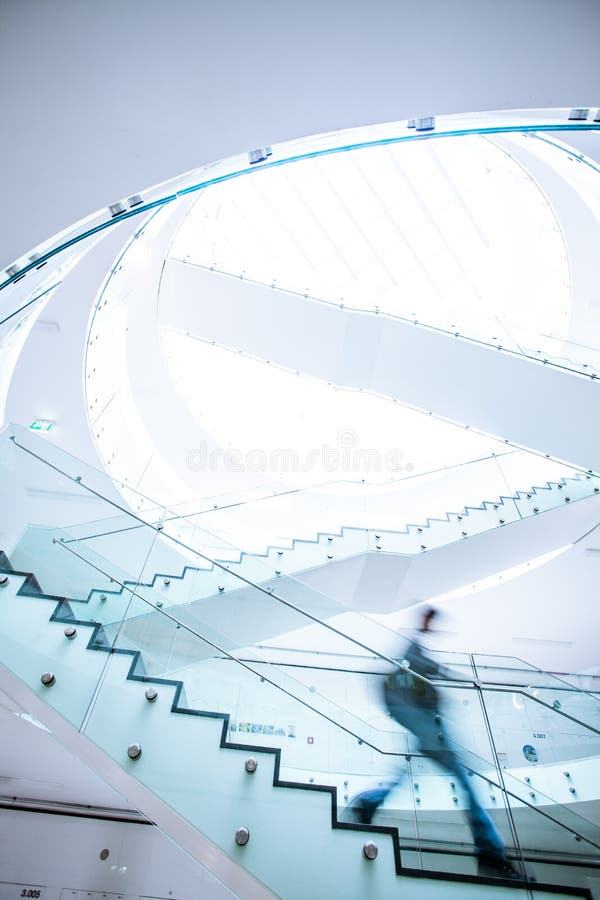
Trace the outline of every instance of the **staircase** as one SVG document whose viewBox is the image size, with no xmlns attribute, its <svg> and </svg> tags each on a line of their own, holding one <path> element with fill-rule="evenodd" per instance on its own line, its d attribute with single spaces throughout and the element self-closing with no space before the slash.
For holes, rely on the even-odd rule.
<svg viewBox="0 0 600 900">
<path fill-rule="evenodd" d="M 3 584 L 0 594 L 0 628 L 3 669 L 28 687 L 33 700 L 53 708 L 78 732 L 120 766 L 132 785 L 138 782 L 183 819 L 190 832 L 204 835 L 269 891 L 287 898 L 305 898 L 309 888 L 315 896 L 396 897 L 399 890 L 418 898 L 454 896 L 460 881 L 460 897 L 504 896 L 507 891 L 522 896 L 593 896 L 590 890 L 600 870 L 600 834 L 596 823 L 550 798 L 538 808 L 526 795 L 527 783 L 518 779 L 508 784 L 502 770 L 472 754 L 468 760 L 483 789 L 494 792 L 498 824 L 505 836 L 515 865 L 523 870 L 523 883 L 478 876 L 471 846 L 461 833 L 462 814 L 426 798 L 449 780 L 419 768 L 424 762 L 410 747 L 400 757 L 411 767 L 410 801 L 404 813 L 382 810 L 381 820 L 368 827 L 344 821 L 344 800 L 336 783 L 345 771 L 341 763 L 348 761 L 367 774 L 374 753 L 392 770 L 398 767 L 398 752 L 380 753 L 373 742 L 362 740 L 360 722 L 326 714 L 324 704 L 308 702 L 311 692 L 293 691 L 255 664 L 244 664 L 200 636 L 208 666 L 195 672 L 207 700 L 200 706 L 187 701 L 184 680 L 147 673 L 144 653 L 121 645 L 118 629 L 110 638 L 102 622 L 78 615 L 81 602 L 44 594 L 34 575 L 13 569 L 5 555 L 0 560 Z M 277 715 L 286 725 L 285 736 L 268 730 L 239 732 L 240 710 L 232 706 L 225 687 L 236 683 L 240 691 L 249 683 L 264 720 Z M 311 727 L 313 742 L 329 742 L 330 776 L 308 774 L 312 769 L 305 727 Z M 529 833 L 540 834 L 535 849 L 523 845 L 517 825 L 523 814 L 539 824 Z M 164 610 L 154 611 L 170 624 L 173 643 L 186 626 Z M 218 665 L 234 674 L 214 678 Z M 295 738 L 288 733 L 296 720 Z M 306 778 L 300 778 L 303 762 Z"/>
<path fill-rule="evenodd" d="M 160 558 L 154 558 L 152 576 L 144 581 L 130 579 L 132 554 L 140 555 L 142 546 L 148 539 L 148 527 L 124 516 L 110 528 L 102 521 L 72 530 L 27 526 L 11 554 L 14 564 L 24 570 L 34 566 L 45 583 L 52 587 L 56 565 L 51 545 L 58 541 L 84 553 L 87 559 L 101 565 L 108 556 L 127 590 L 135 585 L 137 590 L 169 607 L 217 597 L 227 591 L 239 589 L 243 579 L 253 583 L 275 583 L 280 576 L 291 576 L 364 553 L 390 553 L 411 556 L 539 515 L 544 512 L 600 493 L 600 478 L 587 472 L 486 501 L 477 506 L 466 506 L 458 512 L 447 512 L 444 517 L 429 517 L 419 524 L 408 524 L 400 530 L 341 527 L 335 532 L 318 532 L 314 539 L 295 538 L 286 543 L 270 545 L 261 553 L 251 553 L 226 547 L 208 531 L 190 526 L 188 516 L 184 522 L 183 547 L 185 551 L 187 534 L 193 536 L 187 545 L 196 563 L 182 566 L 182 555 L 163 545 Z M 111 580 L 99 578 L 98 571 L 86 592 L 79 567 L 72 586 L 73 594 L 94 604 L 100 596 L 122 592 L 111 587 Z M 177 518 L 167 518 L 161 526 L 165 534 L 175 536 L 183 521 Z M 64 568 L 67 564 L 62 553 L 60 589 L 64 590 Z M 46 550 L 41 561 L 39 547 L 45 542 Z"/>
</svg>

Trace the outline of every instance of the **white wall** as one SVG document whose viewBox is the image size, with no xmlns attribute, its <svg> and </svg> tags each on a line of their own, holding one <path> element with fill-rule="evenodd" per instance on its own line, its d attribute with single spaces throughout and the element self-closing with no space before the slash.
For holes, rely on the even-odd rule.
<svg viewBox="0 0 600 900">
<path fill-rule="evenodd" d="M 600 8 L 596 0 L 455 0 L 425 0 L 417 5 L 407 0 L 337 0 L 276 3 L 272 0 L 208 2 L 193 0 L 107 0 L 101 5 L 76 0 L 4 0 L 1 9 L 0 48 L 0 98 L 4 133 L 0 148 L 0 262 L 1 266 L 94 209 L 198 165 L 238 151 L 307 134 L 418 115 L 520 107 L 594 105 L 600 72 L 597 42 Z"/>
<path fill-rule="evenodd" d="M 42 900 L 58 900 L 62 890 L 80 891 L 79 897 L 85 897 L 87 892 L 110 894 L 124 898 L 143 896 L 192 900 L 200 896 L 209 897 L 213 900 L 229 900 L 235 896 L 167 839 L 153 826 L 120 823 L 84 818 L 18 811 L 0 810 L 0 900 L 11 900 L 19 896 L 23 887 L 42 887 Z M 109 857 L 102 861 L 100 854 L 103 849 L 109 850 Z"/>
</svg>

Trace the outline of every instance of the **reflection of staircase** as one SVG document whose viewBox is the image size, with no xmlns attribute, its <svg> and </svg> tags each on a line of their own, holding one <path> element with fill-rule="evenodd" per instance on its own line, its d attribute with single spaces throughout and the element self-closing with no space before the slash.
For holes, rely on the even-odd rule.
<svg viewBox="0 0 600 900">
<path fill-rule="evenodd" d="M 127 774 L 141 782 L 235 860 L 281 896 L 301 899 L 315 889 L 313 868 L 318 870 L 318 896 L 395 897 L 401 886 L 412 897 L 432 897 L 429 879 L 436 879 L 435 897 L 456 896 L 453 882 L 461 881 L 460 897 L 487 897 L 504 884 L 522 892 L 524 885 L 476 876 L 474 859 L 470 848 L 446 846 L 442 841 L 421 842 L 417 848 L 399 837 L 398 828 L 392 825 L 361 826 L 340 820 L 336 787 L 281 778 L 281 748 L 228 740 L 229 713 L 216 711 L 220 699 L 215 696 L 213 708 L 194 709 L 187 705 L 182 681 L 148 676 L 140 652 L 111 644 L 101 623 L 77 618 L 69 599 L 43 594 L 34 575 L 14 571 L 2 553 L 0 567 L 9 578 L 0 595 L 0 628 L 3 664 L 122 767 Z M 568 887 L 557 888 L 554 883 L 535 883 L 535 895 L 552 892 L 556 897 L 591 896 L 580 876 Z M 580 860 L 567 868 L 570 876 L 595 870 L 595 862 Z M 370 861 L 363 850 L 368 839 L 376 844 L 378 859 Z M 258 767 L 251 773 L 244 764 L 249 753 L 258 757 Z M 56 604 L 49 621 L 44 600 Z M 244 839 L 246 827 L 251 839 L 244 845 L 235 842 Z M 154 697 L 143 688 L 156 690 L 159 697 Z M 263 764 L 272 757 L 275 767 Z"/>
</svg>

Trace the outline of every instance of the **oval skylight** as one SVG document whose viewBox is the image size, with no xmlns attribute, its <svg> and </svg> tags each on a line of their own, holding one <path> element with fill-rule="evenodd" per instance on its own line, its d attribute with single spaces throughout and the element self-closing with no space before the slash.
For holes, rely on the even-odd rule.
<svg viewBox="0 0 600 900">
<path fill-rule="evenodd" d="M 173 239 L 170 258 L 345 306 L 391 313 L 517 348 L 524 333 L 566 335 L 570 306 L 570 271 L 563 236 L 546 196 L 519 162 L 489 137 L 477 135 L 364 148 L 260 170 L 247 177 L 211 186 L 201 193 Z"/>
</svg>

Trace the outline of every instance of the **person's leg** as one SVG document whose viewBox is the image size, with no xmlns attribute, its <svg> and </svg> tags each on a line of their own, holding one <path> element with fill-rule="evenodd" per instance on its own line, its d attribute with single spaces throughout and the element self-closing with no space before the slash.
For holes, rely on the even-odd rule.
<svg viewBox="0 0 600 900">
<path fill-rule="evenodd" d="M 440 713 L 437 709 L 421 709 L 412 711 L 410 726 L 419 741 L 421 750 L 425 755 L 434 760 L 444 769 L 454 776 L 463 789 L 467 797 L 469 808 L 467 815 L 474 842 L 479 853 L 504 855 L 504 844 L 491 818 L 478 801 L 464 767 L 456 754 L 449 748 Z"/>
<path fill-rule="evenodd" d="M 455 753 L 448 748 L 441 715 L 438 709 L 414 705 L 401 707 L 396 710 L 390 710 L 393 717 L 417 737 L 421 752 L 438 763 L 441 767 L 454 776 L 465 792 L 469 805 L 467 817 L 477 851 L 479 873 L 511 879 L 522 878 L 506 858 L 504 843 L 490 816 L 478 801 L 464 767 Z"/>
<path fill-rule="evenodd" d="M 382 804 L 387 796 L 397 785 L 398 781 L 388 781 L 381 784 L 376 788 L 372 788 L 362 792 L 353 797 L 349 802 L 346 808 L 348 815 L 352 820 L 364 824 L 370 824 L 377 808 Z"/>
<path fill-rule="evenodd" d="M 402 780 L 405 773 L 400 771 L 398 778 L 381 783 L 377 788 L 372 788 L 355 795 L 349 802 L 344 813 L 345 817 L 362 824 L 370 824 L 377 809 L 384 801 L 387 796 Z M 402 714 L 407 710 L 404 705 L 395 706 L 394 704 L 387 702 L 389 714 L 400 724 L 407 727 Z"/>
<path fill-rule="evenodd" d="M 433 759 L 443 768 L 454 776 L 466 794 L 469 805 L 467 816 L 477 850 L 483 854 L 494 854 L 504 857 L 504 843 L 494 823 L 489 815 L 479 802 L 475 794 L 465 769 L 454 752 L 446 748 L 438 750 L 424 750 L 427 756 Z"/>
</svg>

